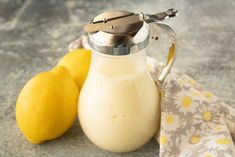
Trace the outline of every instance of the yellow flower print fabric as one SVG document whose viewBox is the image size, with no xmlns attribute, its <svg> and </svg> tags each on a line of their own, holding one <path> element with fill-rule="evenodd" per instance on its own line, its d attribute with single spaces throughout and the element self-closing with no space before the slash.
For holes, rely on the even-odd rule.
<svg viewBox="0 0 235 157">
<path fill-rule="evenodd" d="M 210 92 L 206 90 L 191 78 L 175 69 L 173 68 L 161 86 L 161 124 L 159 133 L 154 137 L 160 144 L 160 157 L 235 157 L 235 150 L 232 137 L 234 137 L 235 129 L 234 125 L 235 121 L 235 110 L 222 102 Z M 160 64 L 153 58 L 148 58 L 147 61 L 149 65 L 151 74 L 156 79 L 161 69 Z"/>
<path fill-rule="evenodd" d="M 154 138 L 159 142 L 160 148 L 159 153 L 160 157 L 235 157 L 235 150 L 232 136 L 235 141 L 235 110 L 228 105 L 221 101 L 210 92 L 206 90 L 194 80 L 185 74 L 182 73 L 175 69 L 172 69 L 163 84 L 158 84 L 159 88 L 161 88 L 161 108 L 160 129 Z M 161 70 L 162 64 L 153 58 L 147 57 L 147 61 L 150 72 L 156 81 Z M 69 45 L 69 50 L 83 47 L 89 49 L 86 36 L 82 36 Z"/>
</svg>

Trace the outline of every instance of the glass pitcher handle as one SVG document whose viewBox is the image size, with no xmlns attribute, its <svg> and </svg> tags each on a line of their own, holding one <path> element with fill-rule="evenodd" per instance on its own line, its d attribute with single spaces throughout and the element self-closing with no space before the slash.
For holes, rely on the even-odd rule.
<svg viewBox="0 0 235 157">
<path fill-rule="evenodd" d="M 170 46 L 166 62 L 163 68 L 158 77 L 158 81 L 159 83 L 163 83 L 166 77 L 170 71 L 174 63 L 176 55 L 176 34 L 174 30 L 168 24 L 161 22 L 153 22 L 155 23 L 150 23 L 150 38 L 153 39 L 158 40 L 158 37 L 161 35 L 167 35 L 170 41 Z"/>
</svg>

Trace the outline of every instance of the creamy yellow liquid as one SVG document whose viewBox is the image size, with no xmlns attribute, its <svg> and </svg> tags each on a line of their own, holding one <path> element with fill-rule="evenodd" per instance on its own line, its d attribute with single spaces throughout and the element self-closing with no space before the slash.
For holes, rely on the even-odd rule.
<svg viewBox="0 0 235 157">
<path fill-rule="evenodd" d="M 134 59 L 130 58 L 118 60 L 108 59 L 103 61 L 98 59 L 89 73 L 88 77 L 80 93 L 79 106 L 79 119 L 83 130 L 89 139 L 98 146 L 106 150 L 116 152 L 126 152 L 134 150 L 145 144 L 155 133 L 159 125 L 159 92 L 146 67 L 145 62 L 141 66 L 139 69 L 137 64 L 141 59 L 138 61 L 139 56 L 140 57 L 145 54 L 138 54 Z"/>
</svg>

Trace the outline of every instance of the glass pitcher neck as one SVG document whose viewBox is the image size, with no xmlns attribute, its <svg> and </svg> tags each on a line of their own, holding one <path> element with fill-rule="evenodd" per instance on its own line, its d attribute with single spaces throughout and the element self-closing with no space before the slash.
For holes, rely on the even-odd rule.
<svg viewBox="0 0 235 157">
<path fill-rule="evenodd" d="M 146 56 L 146 49 L 144 49 L 136 53 L 127 55 L 117 56 L 109 55 L 105 55 L 96 51 L 92 50 L 92 57 L 90 70 L 93 71 L 95 71 L 94 70 L 102 73 L 106 75 L 115 76 L 119 76 L 130 75 L 141 72 L 145 71 L 147 69 Z"/>
</svg>

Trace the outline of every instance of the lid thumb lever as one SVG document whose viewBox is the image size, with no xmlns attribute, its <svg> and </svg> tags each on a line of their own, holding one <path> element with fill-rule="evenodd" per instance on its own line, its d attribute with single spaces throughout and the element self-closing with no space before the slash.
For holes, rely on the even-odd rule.
<svg viewBox="0 0 235 157">
<path fill-rule="evenodd" d="M 173 8 L 169 9 L 167 11 L 158 13 L 156 14 L 142 14 L 143 16 L 144 21 L 148 23 L 150 23 L 158 21 L 162 21 L 171 17 L 174 17 L 178 15 L 178 10 Z"/>
</svg>

